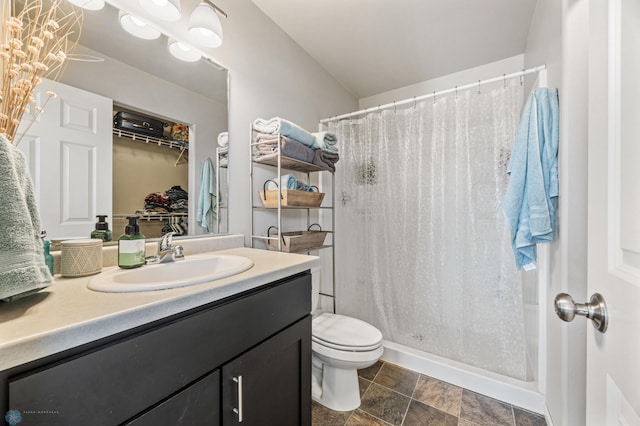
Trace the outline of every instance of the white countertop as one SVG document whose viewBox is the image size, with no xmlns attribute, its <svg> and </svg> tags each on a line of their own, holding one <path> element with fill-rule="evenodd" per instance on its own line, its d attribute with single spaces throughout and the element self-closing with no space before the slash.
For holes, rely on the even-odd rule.
<svg viewBox="0 0 640 426">
<path fill-rule="evenodd" d="M 86 289 L 90 277 L 68 279 L 57 275 L 55 284 L 34 295 L 9 303 L 0 303 L 0 371 L 93 341 L 245 291 L 321 265 L 318 257 L 246 248 L 233 248 L 217 251 L 217 253 L 238 255 L 250 258 L 255 263 L 251 269 L 234 276 L 207 283 L 166 290 L 131 293 L 102 293 Z"/>
</svg>

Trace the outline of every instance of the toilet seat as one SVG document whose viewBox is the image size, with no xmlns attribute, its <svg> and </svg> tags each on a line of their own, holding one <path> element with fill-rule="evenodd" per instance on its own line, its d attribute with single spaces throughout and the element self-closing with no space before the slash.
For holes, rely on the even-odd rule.
<svg viewBox="0 0 640 426">
<path fill-rule="evenodd" d="M 356 352 L 366 352 L 374 350 L 380 347 L 383 344 L 380 342 L 374 345 L 359 347 L 339 345 L 324 341 L 324 340 L 316 338 L 312 336 L 312 342 L 325 347 L 343 351 Z"/>
<path fill-rule="evenodd" d="M 341 351 L 356 352 L 364 352 L 373 351 L 381 347 L 382 343 L 382 334 L 377 328 L 361 320 L 336 314 L 324 313 L 313 319 L 312 334 L 312 341 L 319 345 Z"/>
</svg>

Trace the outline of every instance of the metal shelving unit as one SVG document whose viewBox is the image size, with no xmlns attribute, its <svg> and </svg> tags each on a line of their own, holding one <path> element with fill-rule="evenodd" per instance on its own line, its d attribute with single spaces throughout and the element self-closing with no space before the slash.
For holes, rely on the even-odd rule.
<svg viewBox="0 0 640 426">
<path fill-rule="evenodd" d="M 252 211 L 251 216 L 251 247 L 255 248 L 255 241 L 262 241 L 266 247 L 268 240 L 278 241 L 278 250 L 282 251 L 282 239 L 283 211 L 290 211 L 301 210 L 307 212 L 307 229 L 312 224 L 311 215 L 312 211 L 331 211 L 331 226 L 335 227 L 335 178 L 333 173 L 317 165 L 284 156 L 280 154 L 281 140 L 281 134 L 274 135 L 278 141 L 276 155 L 256 160 L 253 152 L 255 147 L 266 142 L 256 142 L 256 132 L 251 124 L 250 129 L 250 139 L 251 143 L 250 154 L 250 203 Z M 310 182 L 312 173 L 331 173 L 331 205 L 314 207 L 298 206 L 282 206 L 282 188 L 278 183 L 278 206 L 268 207 L 255 204 L 255 194 L 259 191 L 254 178 L 254 165 L 261 165 L 275 168 L 276 174 L 276 182 L 280 182 L 284 171 L 292 171 L 306 174 L 306 182 Z M 277 233 L 270 236 L 256 234 L 255 214 L 257 210 L 274 212 L 277 216 Z M 308 254 L 312 251 L 330 249 L 331 251 L 332 269 L 331 273 L 332 279 L 333 294 L 320 294 L 332 298 L 333 304 L 333 309 L 335 313 L 335 258 L 333 229 L 329 230 L 322 230 L 331 235 L 331 243 L 305 249 L 295 252 Z M 259 187 L 263 187 L 261 181 Z"/>
<path fill-rule="evenodd" d="M 221 233 L 228 232 L 228 229 L 222 229 L 221 226 L 222 222 L 221 217 L 228 214 L 228 202 L 227 198 L 229 194 L 222 190 L 222 185 L 221 184 L 224 172 L 224 179 L 226 185 L 228 181 L 228 146 L 216 148 L 216 160 L 215 164 L 216 180 L 216 184 L 217 188 L 216 193 L 216 203 L 215 207 L 216 215 L 216 232 Z M 223 195 L 225 199 L 220 200 Z"/>
</svg>

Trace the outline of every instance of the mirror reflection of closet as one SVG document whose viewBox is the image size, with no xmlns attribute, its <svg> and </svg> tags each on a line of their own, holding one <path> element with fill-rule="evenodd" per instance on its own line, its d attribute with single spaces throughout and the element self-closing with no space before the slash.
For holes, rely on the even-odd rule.
<svg viewBox="0 0 640 426">
<path fill-rule="evenodd" d="M 157 238 L 168 232 L 173 232 L 177 235 L 188 235 L 188 196 L 189 148 L 188 144 L 189 128 L 187 124 L 137 111 L 114 104 L 113 155 L 113 229 L 123 229 L 127 222 L 126 216 L 138 215 L 141 233 L 148 238 Z"/>
</svg>

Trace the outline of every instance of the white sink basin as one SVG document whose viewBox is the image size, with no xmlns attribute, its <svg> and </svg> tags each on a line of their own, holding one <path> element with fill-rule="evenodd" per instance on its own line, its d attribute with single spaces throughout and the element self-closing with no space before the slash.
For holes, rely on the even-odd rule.
<svg viewBox="0 0 640 426">
<path fill-rule="evenodd" d="M 235 275 L 250 269 L 254 264 L 252 260 L 245 257 L 233 255 L 219 255 L 207 254 L 186 256 L 183 260 L 159 264 L 147 265 L 134 269 L 125 269 L 115 268 L 97 275 L 90 280 L 87 286 L 91 290 L 103 292 L 136 292 L 162 290 L 193 285 L 208 282 Z"/>
</svg>

